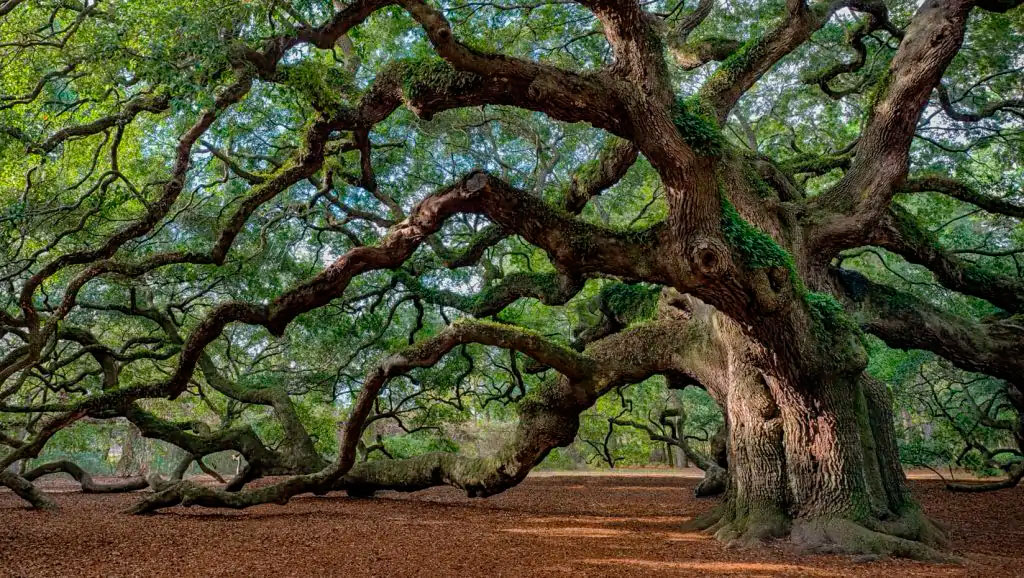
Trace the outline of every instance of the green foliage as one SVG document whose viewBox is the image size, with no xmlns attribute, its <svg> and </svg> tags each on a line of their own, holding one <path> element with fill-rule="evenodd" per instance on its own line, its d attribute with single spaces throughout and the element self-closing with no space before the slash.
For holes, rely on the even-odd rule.
<svg viewBox="0 0 1024 578">
<path fill-rule="evenodd" d="M 410 458 L 430 452 L 443 452 L 454 453 L 459 451 L 459 446 L 450 440 L 427 434 L 418 432 L 411 434 L 391 436 L 384 439 L 384 445 L 387 451 L 396 459 Z M 374 454 L 374 459 L 382 459 L 378 454 Z"/>
<path fill-rule="evenodd" d="M 690 145 L 697 154 L 705 156 L 719 156 L 722 152 L 725 141 L 712 110 L 697 96 L 686 98 L 677 98 L 674 103 L 672 111 L 672 120 L 685 142 Z"/>
<path fill-rule="evenodd" d="M 479 83 L 480 79 L 476 74 L 455 70 L 448 61 L 435 58 L 409 59 L 399 62 L 398 69 L 402 82 L 403 92 L 408 100 L 416 100 L 424 95 L 457 93 L 475 88 Z"/>
<path fill-rule="evenodd" d="M 795 273 L 795 269 L 792 256 L 768 235 L 744 219 L 724 194 L 721 198 L 722 208 L 722 217 L 721 222 L 723 234 L 732 248 L 739 253 L 743 260 L 744 265 L 750 269 L 755 269 L 775 267 L 784 267 Z"/>
<path fill-rule="evenodd" d="M 646 320 L 651 318 L 655 315 L 660 287 L 644 284 L 610 283 L 601 288 L 600 298 L 610 311 L 619 319 L 631 322 Z"/>
<path fill-rule="evenodd" d="M 344 103 L 346 93 L 350 93 L 353 88 L 351 74 L 342 68 L 311 60 L 304 60 L 286 67 L 280 72 L 283 83 L 295 89 L 305 96 L 315 109 L 328 112 L 336 112 Z"/>
</svg>

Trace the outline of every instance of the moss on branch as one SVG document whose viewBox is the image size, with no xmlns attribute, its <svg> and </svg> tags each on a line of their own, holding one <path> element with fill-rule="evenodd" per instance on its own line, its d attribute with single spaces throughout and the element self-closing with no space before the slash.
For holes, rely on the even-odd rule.
<svg viewBox="0 0 1024 578">
<path fill-rule="evenodd" d="M 792 255 L 778 244 L 773 238 L 744 219 L 724 194 L 721 196 L 722 214 L 721 224 L 723 233 L 728 243 L 741 257 L 745 266 L 752 270 L 764 268 L 779 267 L 787 268 L 795 275 L 795 267 Z"/>
<path fill-rule="evenodd" d="M 683 139 L 698 154 L 704 156 L 720 156 L 725 145 L 725 141 L 720 129 L 713 110 L 710 106 L 698 97 L 676 98 L 672 110 L 672 120 Z"/>
<path fill-rule="evenodd" d="M 660 292 L 660 287 L 643 284 L 612 283 L 602 287 L 599 297 L 604 306 L 620 321 L 627 323 L 653 318 L 656 312 L 658 296 Z"/>
<path fill-rule="evenodd" d="M 455 70 L 450 63 L 440 58 L 428 58 L 418 59 L 408 59 L 400 61 L 398 65 L 402 84 L 403 95 L 410 100 L 415 100 L 429 94 L 452 94 L 472 90 L 480 84 L 480 77 L 472 73 Z"/>
</svg>

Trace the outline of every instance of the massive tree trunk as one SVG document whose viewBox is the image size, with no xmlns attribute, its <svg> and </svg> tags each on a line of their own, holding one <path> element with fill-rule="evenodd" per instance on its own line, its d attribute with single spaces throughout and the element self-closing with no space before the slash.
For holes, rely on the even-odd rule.
<svg viewBox="0 0 1024 578">
<path fill-rule="evenodd" d="M 694 525 L 712 530 L 719 539 L 744 546 L 769 538 L 789 536 L 793 542 L 811 551 L 905 556 L 917 558 L 943 558 L 933 547 L 943 543 L 942 535 L 920 511 L 909 494 L 896 455 L 891 414 L 884 388 L 870 379 L 847 378 L 812 384 L 813 396 L 800 385 L 767 380 L 762 388 L 753 391 L 742 383 L 730 392 L 729 419 L 730 486 L 724 504 Z"/>
<path fill-rule="evenodd" d="M 902 556 L 931 559 L 946 558 L 934 548 L 944 543 L 942 534 L 921 512 L 909 493 L 898 458 L 891 402 L 886 386 L 864 374 L 862 355 L 848 330 L 836 329 L 832 337 L 808 336 L 831 343 L 830 353 L 802 363 L 784 364 L 781 371 L 765 368 L 765 351 L 740 331 L 730 319 L 715 311 L 710 316 L 720 355 L 730 361 L 724 370 L 708 379 L 709 388 L 726 412 L 730 482 L 724 503 L 692 525 L 712 531 L 718 539 L 738 545 L 752 545 L 768 538 L 786 537 L 808 551 Z M 817 323 L 816 332 L 827 328 Z"/>
</svg>

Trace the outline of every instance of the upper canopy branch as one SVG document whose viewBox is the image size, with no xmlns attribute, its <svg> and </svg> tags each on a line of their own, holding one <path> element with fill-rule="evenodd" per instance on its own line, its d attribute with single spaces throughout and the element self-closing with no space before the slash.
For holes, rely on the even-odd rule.
<svg viewBox="0 0 1024 578">
<path fill-rule="evenodd" d="M 576 73 L 553 66 L 500 54 L 483 53 L 456 41 L 448 22 L 442 13 L 420 0 L 402 0 L 402 5 L 424 29 L 436 52 L 458 71 L 477 75 L 480 91 L 492 95 L 489 104 L 508 104 L 542 112 L 555 119 L 570 122 L 585 121 L 628 139 L 633 130 L 629 119 L 617 97 L 615 87 L 621 81 L 606 72 Z"/>
<path fill-rule="evenodd" d="M 883 4 L 879 9 L 869 12 L 866 20 L 856 25 L 854 29 L 848 33 L 850 47 L 855 51 L 855 57 L 847 62 L 838 62 L 827 68 L 810 74 L 803 78 L 804 83 L 817 84 L 822 91 L 831 98 L 839 99 L 845 96 L 860 91 L 861 84 L 842 90 L 833 89 L 830 84 L 833 80 L 841 75 L 856 72 L 862 69 L 867 61 L 867 47 L 864 41 L 867 37 L 877 30 L 884 29 L 896 38 L 902 38 L 902 33 L 889 21 L 887 11 Z"/>
<path fill-rule="evenodd" d="M 638 86 L 649 92 L 660 89 L 665 79 L 666 74 L 660 42 L 654 41 L 658 34 L 654 28 L 656 24 L 654 16 L 642 8 L 641 3 L 634 0 L 585 0 L 580 3 L 587 6 L 599 19 L 603 27 L 605 37 L 611 46 L 614 57 L 612 67 L 615 74 L 637 81 Z"/>
<path fill-rule="evenodd" d="M 887 209 L 909 167 L 909 151 L 918 121 L 933 89 L 939 82 L 948 64 L 958 52 L 962 44 L 972 3 L 965 0 L 928 0 L 921 6 L 908 27 L 898 50 L 878 87 L 866 125 L 858 141 L 855 159 L 850 169 L 836 185 L 812 201 L 813 211 L 825 216 L 820 225 L 815 225 L 810 232 L 809 243 L 823 260 L 830 259 L 836 250 L 858 245 Z"/>
<path fill-rule="evenodd" d="M 802 0 L 786 0 L 786 14 L 780 24 L 763 35 L 748 40 L 723 61 L 715 72 L 701 88 L 699 95 L 713 107 L 720 122 L 724 122 L 737 102 L 771 67 L 803 43 L 826 22 L 833 12 L 846 3 L 831 0 L 818 2 L 810 7 Z"/>
<path fill-rule="evenodd" d="M 977 122 L 995 115 L 1000 112 L 1006 112 L 1024 120 L 1024 98 L 1013 98 L 989 102 L 974 112 L 964 112 L 956 109 L 955 103 L 951 100 L 948 89 L 940 82 L 936 88 L 939 98 L 939 102 L 943 109 L 950 118 L 963 122 Z"/>
</svg>

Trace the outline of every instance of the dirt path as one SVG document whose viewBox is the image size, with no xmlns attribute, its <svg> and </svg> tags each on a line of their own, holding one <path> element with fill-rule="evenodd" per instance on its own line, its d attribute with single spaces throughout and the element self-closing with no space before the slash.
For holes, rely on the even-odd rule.
<svg viewBox="0 0 1024 578">
<path fill-rule="evenodd" d="M 859 565 L 847 557 L 798 555 L 777 544 L 754 550 L 730 550 L 703 534 L 682 532 L 679 525 L 715 503 L 691 497 L 696 479 L 678 476 L 535 476 L 499 497 L 473 501 L 448 488 L 362 500 L 342 497 L 300 497 L 287 506 L 263 506 L 242 512 L 176 508 L 150 518 L 117 514 L 138 496 L 91 496 L 65 492 L 54 496 L 64 510 L 54 514 L 25 511 L 10 492 L 0 491 L 0 576 L 471 576 L 580 575 L 634 576 L 677 575 L 788 576 L 882 575 L 901 578 L 908 576 L 1019 576 L 1024 570 L 1024 488 L 979 495 L 949 495 L 937 481 L 917 480 L 910 482 L 927 512 L 949 525 L 954 548 L 974 562 L 968 568 L 889 560 Z"/>
</svg>

